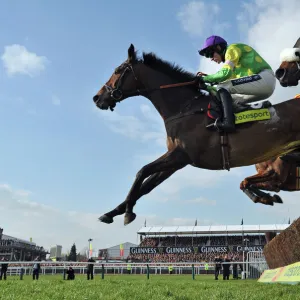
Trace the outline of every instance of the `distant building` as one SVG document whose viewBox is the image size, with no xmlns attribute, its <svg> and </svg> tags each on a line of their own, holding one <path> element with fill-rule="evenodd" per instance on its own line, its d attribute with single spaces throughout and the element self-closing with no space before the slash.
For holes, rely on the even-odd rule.
<svg viewBox="0 0 300 300">
<path fill-rule="evenodd" d="M 133 247 L 138 247 L 138 245 L 128 242 L 124 242 L 126 243 L 119 244 L 115 246 L 110 247 L 105 249 L 99 249 L 98 254 L 98 258 L 104 260 L 126 260 L 130 253 L 130 248 Z"/>
<path fill-rule="evenodd" d="M 61 260 L 62 256 L 62 246 L 60 245 L 56 245 L 50 248 L 50 257 L 48 257 L 52 260 L 56 260 L 57 261 Z"/>
</svg>

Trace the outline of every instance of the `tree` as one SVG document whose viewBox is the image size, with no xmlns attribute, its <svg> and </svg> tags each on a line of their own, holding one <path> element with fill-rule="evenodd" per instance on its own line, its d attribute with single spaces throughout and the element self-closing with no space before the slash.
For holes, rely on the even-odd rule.
<svg viewBox="0 0 300 300">
<path fill-rule="evenodd" d="M 74 243 L 71 248 L 70 253 L 68 257 L 68 261 L 77 261 L 77 258 L 76 247 L 75 243 Z"/>
</svg>

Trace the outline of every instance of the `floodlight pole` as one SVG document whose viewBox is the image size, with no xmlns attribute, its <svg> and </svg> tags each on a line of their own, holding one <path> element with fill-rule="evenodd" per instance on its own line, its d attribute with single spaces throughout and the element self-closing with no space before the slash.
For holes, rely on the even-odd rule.
<svg viewBox="0 0 300 300">
<path fill-rule="evenodd" d="M 89 244 L 88 249 L 88 260 L 90 257 L 90 242 L 94 239 L 89 238 L 88 240 Z"/>
</svg>

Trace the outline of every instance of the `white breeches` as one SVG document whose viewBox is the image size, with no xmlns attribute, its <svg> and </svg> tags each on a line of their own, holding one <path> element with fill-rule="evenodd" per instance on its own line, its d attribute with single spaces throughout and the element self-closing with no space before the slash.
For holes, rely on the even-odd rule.
<svg viewBox="0 0 300 300">
<path fill-rule="evenodd" d="M 223 88 L 227 90 L 231 95 L 235 103 L 242 103 L 244 104 L 267 99 L 272 95 L 275 89 L 276 83 L 276 79 L 273 70 L 264 70 L 258 74 L 234 79 L 218 84 L 217 89 Z"/>
</svg>

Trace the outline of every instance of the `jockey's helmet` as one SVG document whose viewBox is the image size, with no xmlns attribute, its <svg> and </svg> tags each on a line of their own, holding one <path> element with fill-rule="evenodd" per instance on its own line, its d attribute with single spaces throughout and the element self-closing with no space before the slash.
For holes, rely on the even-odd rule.
<svg viewBox="0 0 300 300">
<path fill-rule="evenodd" d="M 204 56 L 208 58 L 212 58 L 214 52 L 216 52 L 223 56 L 225 49 L 226 51 L 227 45 L 227 41 L 221 37 L 219 36 L 214 35 L 209 37 L 208 37 L 204 43 L 202 49 L 198 51 L 201 56 Z M 218 51 L 217 46 L 220 46 L 221 50 L 219 50 Z"/>
</svg>

